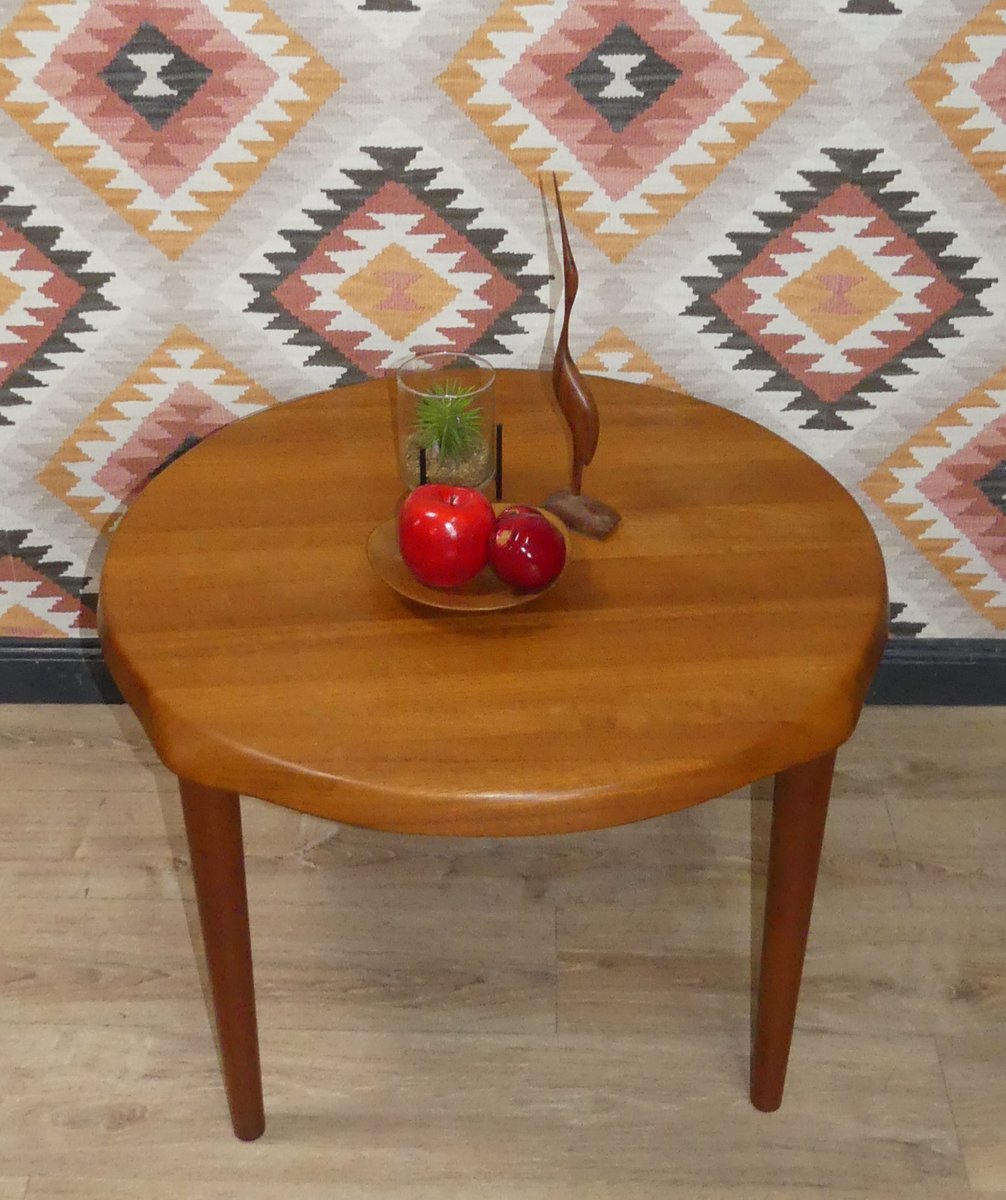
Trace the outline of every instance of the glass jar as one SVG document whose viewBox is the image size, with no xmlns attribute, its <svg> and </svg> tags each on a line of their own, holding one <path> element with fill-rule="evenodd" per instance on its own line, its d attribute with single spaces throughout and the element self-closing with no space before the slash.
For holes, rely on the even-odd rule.
<svg viewBox="0 0 1006 1200">
<path fill-rule="evenodd" d="M 410 489 L 420 484 L 425 467 L 425 482 L 450 484 L 483 489 L 493 480 L 496 471 L 494 369 L 481 357 L 449 350 L 416 354 L 400 365 L 396 372 L 397 431 L 399 467 L 402 479 Z"/>
</svg>

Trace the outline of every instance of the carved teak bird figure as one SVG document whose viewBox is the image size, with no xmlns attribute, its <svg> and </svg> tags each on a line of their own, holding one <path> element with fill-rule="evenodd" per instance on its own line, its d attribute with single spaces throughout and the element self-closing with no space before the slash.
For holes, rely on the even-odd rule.
<svg viewBox="0 0 1006 1200">
<path fill-rule="evenodd" d="M 553 389 L 559 406 L 571 430 L 573 459 L 572 464 L 571 490 L 574 495 L 580 495 L 584 467 L 590 463 L 595 453 L 599 435 L 599 418 L 596 403 L 571 355 L 569 347 L 569 332 L 572 306 L 578 291 L 579 275 L 572 255 L 557 177 L 552 175 L 561 234 L 564 280 L 564 316 L 557 344 L 552 373 Z"/>
<path fill-rule="evenodd" d="M 599 417 L 597 407 L 587 383 L 572 358 L 569 347 L 570 318 L 579 283 L 578 272 L 572 255 L 557 177 L 553 172 L 553 184 L 561 231 L 564 281 L 564 315 L 553 364 L 552 383 L 558 405 L 570 429 L 572 441 L 571 489 L 554 492 L 543 504 L 567 525 L 591 536 L 601 538 L 610 534 L 620 521 L 619 514 L 608 505 L 581 494 L 583 470 L 594 458 L 599 436 Z"/>
</svg>

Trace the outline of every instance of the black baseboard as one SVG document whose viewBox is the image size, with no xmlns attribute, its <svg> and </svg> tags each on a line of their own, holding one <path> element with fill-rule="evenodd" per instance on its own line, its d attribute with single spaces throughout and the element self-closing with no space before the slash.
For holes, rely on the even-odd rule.
<svg viewBox="0 0 1006 1200">
<path fill-rule="evenodd" d="M 939 639 L 891 638 L 867 697 L 867 704 L 900 705 L 1006 706 L 1006 639 Z"/>
<path fill-rule="evenodd" d="M 68 641 L 33 639 L 0 638 L 0 703 L 24 703 L 47 704 L 72 703 L 123 703 L 122 698 L 105 665 L 97 638 Z"/>
<path fill-rule="evenodd" d="M 867 703 L 890 705 L 1006 705 L 1006 640 L 894 638 L 890 641 L 867 698 Z M 0 638 L 0 703 L 122 703 L 122 699 L 105 666 L 97 638 L 71 642 Z"/>
</svg>

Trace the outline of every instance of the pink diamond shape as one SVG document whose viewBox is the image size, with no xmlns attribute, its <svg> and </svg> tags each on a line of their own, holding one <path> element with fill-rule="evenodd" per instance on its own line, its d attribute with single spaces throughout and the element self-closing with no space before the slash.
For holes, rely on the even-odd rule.
<svg viewBox="0 0 1006 1200">
<path fill-rule="evenodd" d="M 223 142 L 233 128 L 260 102 L 278 78 L 273 70 L 235 38 L 199 0 L 160 0 L 156 6 L 137 5 L 134 0 L 93 0 L 81 21 L 57 47 L 34 81 L 84 122 L 92 132 L 114 149 L 163 199 L 174 193 Z M 99 75 L 135 33 L 142 20 L 152 18 L 159 31 L 212 73 L 187 104 L 157 130 L 109 88 Z"/>
<path fill-rule="evenodd" d="M 1006 124 L 1006 50 L 1004 50 L 992 65 L 973 84 L 974 91 L 995 113 Z"/>
<path fill-rule="evenodd" d="M 506 89 L 540 119 L 555 138 L 572 152 L 609 197 L 620 200 L 682 146 L 688 138 L 726 104 L 748 79 L 746 74 L 722 47 L 706 34 L 678 0 L 650 6 L 639 3 L 601 5 L 584 0 L 573 0 L 553 26 L 519 58 L 502 79 Z M 617 133 L 565 78 L 615 27 L 625 22 L 654 50 L 682 73 L 678 79 L 652 106 Z"/>
<path fill-rule="evenodd" d="M 967 444 L 941 461 L 917 486 L 920 493 L 927 497 L 974 545 L 1001 579 L 1006 580 L 1006 516 L 983 494 L 977 483 L 989 470 L 1006 457 L 1006 414 L 988 424 Z"/>
<path fill-rule="evenodd" d="M 155 468 L 160 464 L 189 437 L 201 438 L 233 420 L 234 415 L 192 383 L 185 382 L 178 385 L 143 421 L 126 442 L 113 453 L 94 477 L 95 482 L 111 495 L 122 500 L 129 500 L 137 493 Z"/>
</svg>

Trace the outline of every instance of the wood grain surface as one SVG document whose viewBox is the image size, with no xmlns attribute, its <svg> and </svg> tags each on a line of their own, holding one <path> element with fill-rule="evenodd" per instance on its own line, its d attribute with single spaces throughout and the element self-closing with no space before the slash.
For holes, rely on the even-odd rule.
<svg viewBox="0 0 1006 1200">
<path fill-rule="evenodd" d="M 270 1118 L 268 1137 L 250 1146 L 230 1137 L 192 940 L 196 925 L 177 789 L 126 708 L 0 708 L 0 1056 L 0 1198 L 34 1200 L 275 1200 L 895 1200 L 1006 1200 L 1006 979 L 1002 855 L 1006 826 L 1000 771 L 1006 709 L 868 709 L 838 761 L 785 1108 L 770 1118 L 749 1109 L 745 1097 L 752 953 L 768 829 L 768 797 L 757 788 L 633 826 L 540 839 L 411 838 L 339 825 L 249 799 L 242 802 Z"/>
<path fill-rule="evenodd" d="M 883 566 L 874 535 L 856 503 L 820 466 L 778 437 L 735 414 L 664 390 L 593 379 L 606 430 L 591 468 L 591 488 L 619 508 L 624 524 L 604 543 L 576 536 L 561 583 L 534 604 L 504 613 L 453 615 L 412 607 L 377 578 L 366 561 L 366 536 L 392 513 L 399 498 L 386 382 L 372 382 L 276 407 L 213 434 L 146 487 L 114 536 L 102 580 L 101 629 L 109 666 L 162 759 L 177 774 L 207 786 L 259 796 L 314 814 L 375 828 L 430 833 L 514 835 L 602 827 L 679 809 L 831 750 L 851 734 L 887 624 Z M 497 413 L 507 429 L 507 501 L 537 503 L 564 477 L 568 452 L 545 374 L 501 372 Z"/>
</svg>

